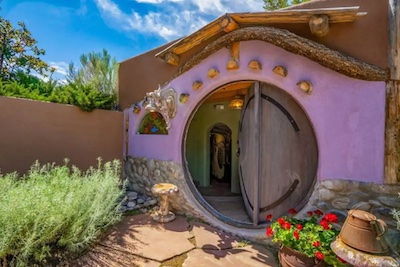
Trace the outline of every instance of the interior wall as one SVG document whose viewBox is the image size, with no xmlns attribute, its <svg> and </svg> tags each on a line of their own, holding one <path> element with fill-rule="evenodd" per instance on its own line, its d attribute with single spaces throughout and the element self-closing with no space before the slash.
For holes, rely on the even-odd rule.
<svg viewBox="0 0 400 267">
<path fill-rule="evenodd" d="M 91 112 L 85 112 L 74 106 L 14 98 L 0 97 L 0 173 L 6 173 L 16 171 L 21 174 L 26 172 L 37 159 L 42 163 L 52 162 L 63 164 L 63 158 L 69 158 L 71 163 L 84 170 L 97 164 L 96 158 L 101 157 L 105 161 L 122 158 L 123 122 L 123 112 L 103 110 L 95 110 Z"/>
<path fill-rule="evenodd" d="M 219 103 L 210 103 L 201 105 L 191 121 L 188 131 L 186 143 L 186 157 L 191 175 L 194 180 L 199 182 L 201 186 L 208 186 L 210 183 L 210 153 L 209 134 L 214 125 L 218 123 L 222 123 L 228 126 L 232 132 L 232 139 L 231 160 L 232 158 L 231 171 L 231 191 L 235 193 L 240 193 L 240 189 L 238 167 L 238 158 L 236 154 L 238 135 L 238 129 L 240 117 L 240 110 L 233 110 L 228 108 L 228 102 L 223 102 Z M 225 108 L 224 110 L 217 110 L 213 107 L 217 104 L 224 104 Z"/>
</svg>

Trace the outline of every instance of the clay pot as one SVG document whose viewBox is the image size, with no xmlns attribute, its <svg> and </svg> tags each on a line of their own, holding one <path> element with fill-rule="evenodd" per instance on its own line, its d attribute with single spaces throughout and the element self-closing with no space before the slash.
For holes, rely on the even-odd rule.
<svg viewBox="0 0 400 267">
<path fill-rule="evenodd" d="M 364 252 L 377 254 L 382 253 L 387 253 L 388 249 L 387 245 L 385 241 L 382 237 L 387 231 L 387 226 L 385 222 L 377 218 L 372 214 L 362 210 L 350 210 L 346 219 L 343 225 L 339 236 L 344 243 L 356 249 Z"/>
<path fill-rule="evenodd" d="M 280 262 L 282 266 L 283 267 L 323 267 L 327 266 L 324 261 L 317 262 L 316 258 L 314 257 L 311 258 L 306 255 L 305 254 L 285 246 L 284 246 L 279 249 L 278 256 Z"/>
</svg>

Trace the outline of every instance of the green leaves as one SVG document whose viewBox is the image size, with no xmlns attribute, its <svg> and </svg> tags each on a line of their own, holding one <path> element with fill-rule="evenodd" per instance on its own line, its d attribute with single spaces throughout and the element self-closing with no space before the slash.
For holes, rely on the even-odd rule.
<svg viewBox="0 0 400 267">
<path fill-rule="evenodd" d="M 293 5 L 305 2 L 308 2 L 309 0 L 270 0 L 264 0 L 264 9 L 267 10 L 275 10 L 287 7 Z"/>
<path fill-rule="evenodd" d="M 47 266 L 46 259 L 58 252 L 68 253 L 80 250 L 88 246 L 107 227 L 122 218 L 119 209 L 118 199 L 123 196 L 123 190 L 120 181 L 120 164 L 117 160 L 100 165 L 85 172 L 81 172 L 77 168 L 52 164 L 41 165 L 37 162 L 32 166 L 30 171 L 24 177 L 19 177 L 16 173 L 0 175 L 0 232 L 0 259 L 8 258 L 12 260 L 15 266 Z"/>
<path fill-rule="evenodd" d="M 18 22 L 19 28 L 14 27 L 11 22 L 1 17 L 0 18 L 0 78 L 4 80 L 13 80 L 18 72 L 29 73 L 34 71 L 46 77 L 50 75 L 54 70 L 50 68 L 47 63 L 40 59 L 40 56 L 44 55 L 45 51 L 36 46 L 37 42 L 32 36 L 24 23 Z"/>
<path fill-rule="evenodd" d="M 69 64 L 69 68 L 67 76 L 67 80 L 70 84 L 74 84 L 78 86 L 91 86 L 100 92 L 109 95 L 116 94 L 117 89 L 117 85 L 116 80 L 118 69 L 118 64 L 115 58 L 112 58 L 105 48 L 101 53 L 97 53 L 93 52 L 86 54 L 81 55 L 80 60 L 80 68 L 76 68 L 74 64 L 72 63 Z"/>
</svg>

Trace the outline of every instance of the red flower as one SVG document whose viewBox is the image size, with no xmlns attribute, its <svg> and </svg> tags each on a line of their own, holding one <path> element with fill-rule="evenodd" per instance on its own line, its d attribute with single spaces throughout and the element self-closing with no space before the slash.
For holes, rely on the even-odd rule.
<svg viewBox="0 0 400 267">
<path fill-rule="evenodd" d="M 320 241 L 317 241 L 313 242 L 313 244 L 314 247 L 318 247 L 322 244 L 321 243 Z"/>
<path fill-rule="evenodd" d="M 268 214 L 266 217 L 266 221 L 271 221 L 272 219 L 272 214 Z"/>
<path fill-rule="evenodd" d="M 297 211 L 293 208 L 292 207 L 289 211 L 289 213 L 293 215 L 297 213 Z"/>
<path fill-rule="evenodd" d="M 293 232 L 293 234 L 296 240 L 298 240 L 300 238 L 299 233 L 297 230 Z"/>
<path fill-rule="evenodd" d="M 153 119 L 154 117 L 154 119 L 158 117 L 158 114 L 156 112 L 152 112 L 151 115 Z"/>
<path fill-rule="evenodd" d="M 303 229 L 303 225 L 299 224 L 297 224 L 296 227 L 298 230 L 302 230 Z"/>
<path fill-rule="evenodd" d="M 323 212 L 319 210 L 315 210 L 314 212 L 318 217 L 323 215 Z"/>
<path fill-rule="evenodd" d="M 332 213 L 329 213 L 325 215 L 323 219 L 324 220 L 329 221 L 327 222 L 332 222 L 337 223 L 338 221 L 337 215 L 336 215 Z"/>
<path fill-rule="evenodd" d="M 348 263 L 346 261 L 339 257 L 336 258 L 340 259 L 338 260 L 345 264 L 346 263 Z"/>
<path fill-rule="evenodd" d="M 319 251 L 318 251 L 316 252 L 315 253 L 315 257 L 319 260 L 324 260 L 324 254 Z"/>
<path fill-rule="evenodd" d="M 271 227 L 267 227 L 266 231 L 266 235 L 269 237 L 273 236 L 274 233 Z"/>
<path fill-rule="evenodd" d="M 288 222 L 284 222 L 282 225 L 282 228 L 287 229 L 285 230 L 290 230 L 291 226 L 292 225 Z"/>
<path fill-rule="evenodd" d="M 313 212 L 312 211 L 308 211 L 307 213 L 308 217 L 312 217 L 313 216 Z"/>
<path fill-rule="evenodd" d="M 284 218 L 278 218 L 278 220 L 277 220 L 280 225 L 282 226 L 284 222 L 285 223 L 286 222 Z"/>
<path fill-rule="evenodd" d="M 329 228 L 329 224 L 326 220 L 322 220 L 321 219 L 320 224 L 324 229 L 324 230 L 328 230 Z"/>
</svg>

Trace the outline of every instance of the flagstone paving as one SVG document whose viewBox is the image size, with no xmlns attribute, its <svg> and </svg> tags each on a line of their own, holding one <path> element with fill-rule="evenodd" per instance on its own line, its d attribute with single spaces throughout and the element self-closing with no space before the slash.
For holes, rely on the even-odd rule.
<svg viewBox="0 0 400 267">
<path fill-rule="evenodd" d="M 189 223 L 185 218 L 178 216 L 173 222 L 162 224 L 154 222 L 148 214 L 140 215 L 128 216 L 121 222 L 110 229 L 99 243 L 88 251 L 85 255 L 71 263 L 69 266 L 118 267 L 144 266 L 148 267 L 163 266 L 183 266 L 187 267 L 216 266 L 253 266 L 274 267 L 278 265 L 272 253 L 261 245 L 247 244 L 234 237 L 206 224 L 195 222 Z M 171 264 L 171 259 L 176 259 L 177 263 Z"/>
</svg>

